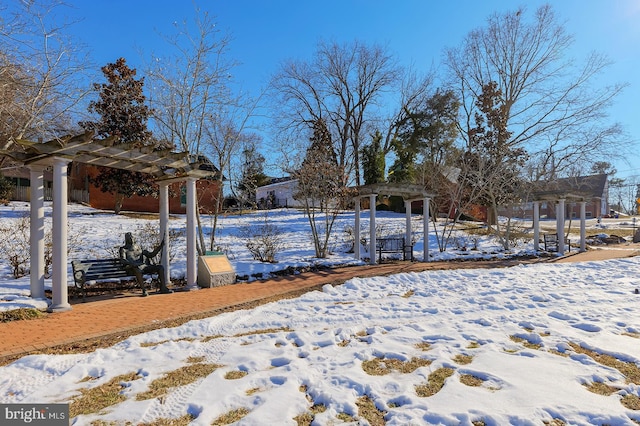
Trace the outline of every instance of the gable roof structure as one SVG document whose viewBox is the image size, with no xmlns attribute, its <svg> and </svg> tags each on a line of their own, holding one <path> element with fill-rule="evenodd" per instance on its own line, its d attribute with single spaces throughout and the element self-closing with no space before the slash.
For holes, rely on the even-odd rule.
<svg viewBox="0 0 640 426">
<path fill-rule="evenodd" d="M 541 201 L 557 200 L 561 198 L 570 200 L 581 201 L 597 198 L 601 198 L 605 195 L 608 185 L 608 174 L 597 174 L 593 175 L 562 178 L 548 182 L 537 182 L 533 184 L 534 188 L 533 193 L 534 199 Z"/>
</svg>

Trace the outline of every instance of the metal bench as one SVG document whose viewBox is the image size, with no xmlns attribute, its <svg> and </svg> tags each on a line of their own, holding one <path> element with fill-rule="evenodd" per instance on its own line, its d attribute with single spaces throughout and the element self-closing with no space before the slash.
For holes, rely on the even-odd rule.
<svg viewBox="0 0 640 426">
<path fill-rule="evenodd" d="M 545 251 L 550 252 L 558 252 L 559 248 L 558 237 L 558 233 L 552 234 L 544 234 L 543 237 L 545 247 Z M 564 238 L 566 250 L 570 252 L 570 241 L 568 238 Z"/>
<path fill-rule="evenodd" d="M 71 261 L 75 286 L 82 292 L 83 303 L 86 298 L 87 285 L 92 285 L 89 283 L 116 279 L 133 278 L 135 281 L 135 274 L 131 272 L 128 266 L 119 259 L 103 259 L 77 260 Z M 143 295 L 146 295 L 146 290 L 143 286 Z"/>
<path fill-rule="evenodd" d="M 383 262 L 382 261 L 382 253 L 403 253 L 403 260 L 409 260 L 413 261 L 413 245 L 409 244 L 405 244 L 405 238 L 377 238 L 376 241 L 376 249 L 378 253 L 379 263 Z"/>
</svg>

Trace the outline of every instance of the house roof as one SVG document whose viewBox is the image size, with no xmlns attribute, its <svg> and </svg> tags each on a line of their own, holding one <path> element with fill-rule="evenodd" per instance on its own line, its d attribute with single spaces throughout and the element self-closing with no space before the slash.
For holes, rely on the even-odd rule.
<svg viewBox="0 0 640 426">
<path fill-rule="evenodd" d="M 608 174 L 598 174 L 594 175 L 562 178 L 549 182 L 538 182 L 534 183 L 533 195 L 535 200 L 556 200 L 561 199 L 580 200 L 584 200 L 596 198 L 602 198 L 607 186 Z"/>
<path fill-rule="evenodd" d="M 151 147 L 139 147 L 135 144 L 115 144 L 116 138 L 109 138 L 101 140 L 94 139 L 92 131 L 80 135 L 69 136 L 42 143 L 25 140 L 14 140 L 21 150 L 10 150 L 6 147 L 0 148 L 0 154 L 11 158 L 15 161 L 25 165 L 36 164 L 43 164 L 48 165 L 53 157 L 60 157 L 83 163 L 150 174 L 159 180 L 180 177 L 209 177 L 218 172 L 206 166 L 201 156 L 193 156 L 188 153 L 176 153 L 169 150 L 156 150 Z"/>
</svg>

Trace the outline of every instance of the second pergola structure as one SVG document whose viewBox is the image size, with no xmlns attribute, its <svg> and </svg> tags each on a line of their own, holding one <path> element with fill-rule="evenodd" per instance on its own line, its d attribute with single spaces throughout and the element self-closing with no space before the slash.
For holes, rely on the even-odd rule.
<svg viewBox="0 0 640 426">
<path fill-rule="evenodd" d="M 536 252 L 540 250 L 540 203 L 547 202 L 555 203 L 556 209 L 556 232 L 558 236 L 558 255 L 565 255 L 565 240 L 566 205 L 573 203 L 577 203 L 580 207 L 580 240 L 579 251 L 582 252 L 586 251 L 586 205 L 591 196 L 578 193 L 554 190 L 555 191 L 541 191 L 533 193 L 533 231 L 534 249 Z"/>
<path fill-rule="evenodd" d="M 369 198 L 370 209 L 369 214 L 370 218 L 369 259 L 370 264 L 376 264 L 376 200 L 378 195 L 398 196 L 402 197 L 405 205 L 406 217 L 405 241 L 411 241 L 412 237 L 411 206 L 412 202 L 417 201 L 423 201 L 424 256 L 422 261 L 429 262 L 429 246 L 428 241 L 430 213 L 429 212 L 429 203 L 434 194 L 427 191 L 421 185 L 380 183 L 378 184 L 365 185 L 356 187 L 357 194 L 354 198 L 355 206 L 355 227 L 354 258 L 360 260 L 361 256 L 360 249 L 360 200 L 363 198 Z"/>
<path fill-rule="evenodd" d="M 52 255 L 52 300 L 48 310 L 53 313 L 72 309 L 68 299 L 67 232 L 68 166 L 71 161 L 151 174 L 159 185 L 159 234 L 168 243 L 169 201 L 169 184 L 182 180 L 186 185 L 187 275 L 186 280 L 187 288 L 197 289 L 196 208 L 196 180 L 214 175 L 210 170 L 200 170 L 201 164 L 193 159 L 188 153 L 177 153 L 166 150 L 159 151 L 149 147 L 138 147 L 133 144 L 114 144 L 114 139 L 96 140 L 92 133 L 57 139 L 43 143 L 21 140 L 14 141 L 21 150 L 0 149 L 0 154 L 8 156 L 30 169 L 30 289 L 32 298 L 45 299 L 44 279 L 44 241 L 45 237 L 44 214 L 44 169 L 53 168 Z M 170 282 L 169 247 L 166 243 L 163 248 L 162 257 L 166 282 Z"/>
</svg>

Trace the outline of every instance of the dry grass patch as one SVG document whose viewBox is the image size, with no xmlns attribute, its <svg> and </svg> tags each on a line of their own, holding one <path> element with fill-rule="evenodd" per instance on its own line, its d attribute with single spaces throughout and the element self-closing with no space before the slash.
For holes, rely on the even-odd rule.
<svg viewBox="0 0 640 426">
<path fill-rule="evenodd" d="M 288 327 L 281 327 L 277 328 L 274 328 L 260 329 L 252 331 L 240 333 L 234 335 L 231 337 L 242 337 L 254 335 L 274 333 L 283 332 L 293 332 L 294 330 Z"/>
<path fill-rule="evenodd" d="M 428 383 L 423 385 L 416 385 L 415 388 L 417 395 L 421 397 L 429 397 L 434 395 L 441 390 L 447 378 L 454 374 L 454 369 L 442 367 L 436 370 L 429 375 L 428 379 Z"/>
<path fill-rule="evenodd" d="M 415 347 L 416 348 L 423 351 L 427 351 L 430 350 L 431 346 L 431 344 L 427 342 L 419 342 L 414 345 Z"/>
<path fill-rule="evenodd" d="M 345 423 L 351 423 L 356 421 L 356 419 L 350 415 L 347 414 L 343 412 L 337 414 L 337 419 L 340 420 Z"/>
<path fill-rule="evenodd" d="M 611 367 L 616 369 L 626 377 L 628 383 L 632 383 L 640 386 L 640 368 L 634 363 L 621 361 L 611 355 L 601 354 L 591 350 L 583 348 L 577 344 L 573 343 L 568 343 L 576 353 L 586 354 L 597 362 L 606 366 Z"/>
<path fill-rule="evenodd" d="M 43 317 L 47 314 L 37 309 L 33 308 L 21 308 L 7 311 L 0 311 L 0 323 L 9 322 L 19 320 L 27 320 L 39 318 Z"/>
<path fill-rule="evenodd" d="M 454 362 L 461 365 L 466 365 L 471 363 L 473 359 L 473 356 L 466 355 L 462 354 L 457 354 L 453 359 Z"/>
<path fill-rule="evenodd" d="M 191 342 L 196 340 L 195 338 L 187 337 L 183 338 L 177 339 L 174 340 L 172 339 L 168 339 L 156 342 L 144 342 L 140 344 L 140 347 L 149 347 L 158 346 L 171 341 L 179 342 L 180 341 L 187 341 Z"/>
<path fill-rule="evenodd" d="M 217 335 L 212 335 L 203 337 L 201 340 L 204 343 L 209 342 L 209 341 L 225 337 L 224 335 L 220 334 L 215 334 Z"/>
<path fill-rule="evenodd" d="M 297 426 L 310 426 L 313 421 L 315 416 L 311 413 L 309 412 L 305 412 L 293 418 L 294 421 L 296 421 Z"/>
<path fill-rule="evenodd" d="M 197 418 L 190 414 L 186 414 L 178 418 L 161 418 L 157 419 L 152 422 L 148 423 L 142 423 L 137 426 L 186 426 L 188 425 Z"/>
<path fill-rule="evenodd" d="M 550 421 L 543 421 L 543 424 L 547 426 L 565 426 L 566 424 L 563 420 L 555 418 Z"/>
<path fill-rule="evenodd" d="M 529 341 L 523 338 L 512 335 L 511 334 L 510 339 L 513 341 L 521 344 L 527 348 L 532 349 L 539 349 L 543 346 L 541 344 L 529 342 Z"/>
<path fill-rule="evenodd" d="M 627 394 L 620 401 L 622 405 L 631 410 L 640 410 L 640 397 L 631 394 Z"/>
<path fill-rule="evenodd" d="M 259 387 L 255 387 L 250 389 L 249 389 L 244 393 L 248 396 L 250 396 L 256 393 L 263 391 L 263 389 Z"/>
<path fill-rule="evenodd" d="M 387 359 L 383 358 L 376 358 L 362 362 L 362 369 L 368 374 L 374 376 L 380 376 L 388 374 L 395 370 L 405 374 L 415 371 L 417 368 L 430 365 L 433 361 L 426 359 L 414 357 L 407 361 L 403 361 L 391 358 Z"/>
<path fill-rule="evenodd" d="M 415 291 L 414 290 L 410 290 L 408 291 L 401 296 L 404 298 L 408 298 L 414 295 L 415 293 Z"/>
<path fill-rule="evenodd" d="M 337 346 L 342 347 L 346 347 L 350 342 L 350 340 L 345 340 L 347 339 L 343 340 L 338 343 L 337 342 Z"/>
<path fill-rule="evenodd" d="M 640 333 L 636 332 L 624 332 L 621 334 L 630 337 L 636 338 L 640 338 Z"/>
<path fill-rule="evenodd" d="M 205 357 L 203 356 L 189 356 L 186 360 L 187 363 L 201 363 L 205 361 Z"/>
<path fill-rule="evenodd" d="M 310 407 L 310 411 L 299 415 L 294 418 L 298 426 L 310 426 L 315 418 L 316 414 L 326 411 L 326 406 L 322 404 L 315 404 Z"/>
<path fill-rule="evenodd" d="M 115 377 L 105 384 L 89 389 L 80 389 L 81 395 L 72 400 L 69 407 L 69 414 L 71 418 L 81 415 L 97 413 L 106 408 L 118 404 L 128 398 L 122 394 L 122 390 L 126 387 L 121 384 L 124 382 L 130 382 L 141 378 L 137 373 L 129 373 Z"/>
<path fill-rule="evenodd" d="M 460 382 L 468 386 L 474 387 L 478 387 L 482 385 L 484 382 L 484 380 L 476 376 L 469 374 L 462 374 L 460 377 Z"/>
<path fill-rule="evenodd" d="M 169 389 L 175 388 L 189 384 L 201 378 L 209 375 L 218 368 L 223 366 L 216 364 L 211 364 L 198 363 L 187 365 L 173 371 L 167 373 L 162 377 L 153 381 L 150 385 L 148 391 L 140 394 L 136 395 L 136 400 L 140 401 L 160 397 L 165 395 Z"/>
<path fill-rule="evenodd" d="M 229 425 L 239 421 L 247 415 L 251 411 L 243 407 L 236 409 L 232 410 L 220 416 L 214 420 L 211 426 L 218 426 Z"/>
<path fill-rule="evenodd" d="M 619 391 L 620 389 L 616 387 L 606 384 L 602 382 L 594 382 L 590 383 L 586 383 L 582 385 L 591 392 L 599 395 L 608 396 Z"/>
<path fill-rule="evenodd" d="M 356 402 L 358 409 L 358 415 L 363 418 L 366 419 L 371 426 L 384 426 L 386 423 L 384 417 L 387 413 L 377 408 L 374 403 L 369 397 L 365 395 L 359 398 Z"/>
<path fill-rule="evenodd" d="M 230 371 L 225 374 L 224 378 L 230 380 L 234 380 L 239 379 L 245 377 L 248 373 L 248 372 L 240 370 L 232 370 L 234 371 Z"/>
<path fill-rule="evenodd" d="M 477 342 L 473 341 L 468 344 L 467 349 L 475 349 L 480 347 L 481 345 Z"/>
</svg>

